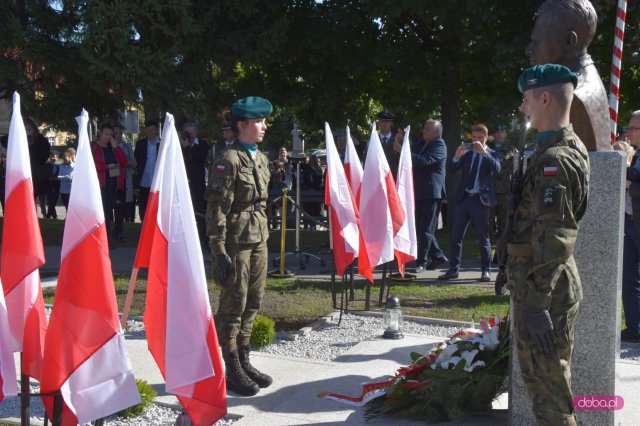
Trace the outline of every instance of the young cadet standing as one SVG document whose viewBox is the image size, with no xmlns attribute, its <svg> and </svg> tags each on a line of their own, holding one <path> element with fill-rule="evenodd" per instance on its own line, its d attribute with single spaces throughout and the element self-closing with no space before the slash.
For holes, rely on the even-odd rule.
<svg viewBox="0 0 640 426">
<path fill-rule="evenodd" d="M 218 154 L 213 162 L 205 198 L 208 200 L 206 219 L 215 280 L 221 289 L 220 304 L 215 319 L 218 336 L 226 366 L 227 389 L 248 397 L 257 394 L 260 388 L 268 387 L 272 382 L 271 377 L 258 371 L 250 364 L 249 355 L 250 348 L 249 344 L 252 326 L 263 297 L 267 271 L 267 252 L 268 225 L 265 210 L 268 192 L 267 188 L 270 176 L 267 157 L 258 150 L 257 144 L 263 140 L 266 129 L 266 117 L 273 111 L 270 102 L 260 97 L 246 97 L 235 102 L 232 107 L 231 124 L 237 135 L 237 140 L 223 152 Z"/>
<path fill-rule="evenodd" d="M 515 210 L 512 230 L 507 240 L 508 260 L 507 264 L 508 284 L 510 288 L 515 340 L 524 382 L 528 392 L 537 424 L 544 425 L 576 425 L 576 416 L 572 404 L 571 377 L 571 361 L 574 325 L 582 293 L 580 280 L 573 254 L 580 221 L 586 209 L 588 194 L 590 165 L 586 148 L 574 132 L 569 120 L 569 115 L 574 88 L 577 84 L 577 75 L 564 66 L 554 64 L 536 65 L 524 71 L 518 81 L 523 100 L 520 110 L 530 117 L 531 127 L 538 130 L 535 152 L 529 157 L 524 175 L 520 200 Z"/>
</svg>

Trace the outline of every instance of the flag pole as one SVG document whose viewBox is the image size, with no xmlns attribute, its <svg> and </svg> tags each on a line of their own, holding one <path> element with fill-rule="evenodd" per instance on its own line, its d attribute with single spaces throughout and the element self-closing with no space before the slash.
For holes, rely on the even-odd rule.
<svg viewBox="0 0 640 426">
<path fill-rule="evenodd" d="M 21 366 L 21 390 L 20 394 L 21 408 L 21 426 L 30 426 L 30 394 L 29 377 L 22 371 L 23 359 L 23 353 L 21 352 L 20 360 Z"/>
<path fill-rule="evenodd" d="M 618 0 L 616 24 L 614 40 L 611 74 L 610 83 L 609 109 L 610 117 L 611 140 L 612 144 L 616 142 L 616 136 L 618 116 L 619 98 L 619 92 L 622 64 L 622 56 L 626 17 L 627 0 Z"/>
<path fill-rule="evenodd" d="M 325 206 L 327 207 L 327 211 L 329 230 L 329 247 L 331 259 L 331 273 L 332 295 L 333 307 L 335 308 L 337 307 L 336 276 L 336 269 L 333 251 L 332 223 L 330 206 Z M 327 183 L 324 184 L 327 185 Z"/>
<path fill-rule="evenodd" d="M 136 281 L 139 269 L 138 267 L 133 267 L 132 273 L 128 290 L 121 320 L 121 325 L 122 329 L 126 331 L 127 325 L 127 321 L 131 304 Z"/>
<path fill-rule="evenodd" d="M 294 276 L 295 274 L 290 271 L 285 270 L 285 259 L 286 255 L 285 251 L 286 237 L 287 209 L 287 196 L 288 188 L 284 187 L 282 190 L 281 223 L 281 238 L 279 270 L 275 270 L 271 272 L 269 272 L 268 276 L 275 278 L 289 278 Z"/>
</svg>

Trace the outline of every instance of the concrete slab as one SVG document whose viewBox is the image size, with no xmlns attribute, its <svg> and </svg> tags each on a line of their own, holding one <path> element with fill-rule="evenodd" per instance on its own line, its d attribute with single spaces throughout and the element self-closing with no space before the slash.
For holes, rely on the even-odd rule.
<svg viewBox="0 0 640 426">
<path fill-rule="evenodd" d="M 633 425 L 638 424 L 640 417 L 640 364 L 637 362 L 631 362 L 623 360 L 617 360 L 616 365 L 616 395 L 622 396 L 624 400 L 624 407 L 614 413 L 614 425 Z"/>
<path fill-rule="evenodd" d="M 401 340 L 372 339 L 360 343 L 332 362 L 325 362 L 282 357 L 267 354 L 255 353 L 252 359 L 257 368 L 274 375 L 274 385 L 261 391 L 256 397 L 244 398 L 229 396 L 229 413 L 243 416 L 237 425 L 292 424 L 312 424 L 328 425 L 335 424 L 360 425 L 364 424 L 364 409 L 340 404 L 336 402 L 318 398 L 317 394 L 328 391 L 348 395 L 359 395 L 363 384 L 388 377 L 396 371 L 398 367 L 408 364 L 411 351 L 427 352 L 433 344 L 442 340 L 438 337 L 429 336 L 407 335 Z M 492 414 L 484 419 L 476 418 L 452 424 L 468 425 L 475 424 L 498 425 L 507 423 L 506 412 Z M 393 419 L 393 425 L 416 425 L 425 423 L 402 419 Z M 389 418 L 371 420 L 368 424 L 389 424 Z M 506 403 L 506 395 L 501 401 L 501 407 Z M 266 410 L 270 415 L 264 417 Z M 282 417 L 287 419 L 281 424 Z"/>
</svg>

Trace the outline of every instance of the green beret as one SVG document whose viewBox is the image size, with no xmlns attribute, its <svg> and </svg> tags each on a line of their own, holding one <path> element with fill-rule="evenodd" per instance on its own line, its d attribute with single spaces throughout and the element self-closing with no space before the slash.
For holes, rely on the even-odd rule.
<svg viewBox="0 0 640 426">
<path fill-rule="evenodd" d="M 527 90 L 557 84 L 569 82 L 573 83 L 574 88 L 577 86 L 578 78 L 577 74 L 570 71 L 567 67 L 556 64 L 545 64 L 543 65 L 537 65 L 523 71 L 518 80 L 518 89 L 523 93 Z"/>
<path fill-rule="evenodd" d="M 260 97 L 250 96 L 237 100 L 232 106 L 231 111 L 236 117 L 251 119 L 256 119 L 265 118 L 270 115 L 273 109 L 271 103 L 265 99 Z"/>
</svg>

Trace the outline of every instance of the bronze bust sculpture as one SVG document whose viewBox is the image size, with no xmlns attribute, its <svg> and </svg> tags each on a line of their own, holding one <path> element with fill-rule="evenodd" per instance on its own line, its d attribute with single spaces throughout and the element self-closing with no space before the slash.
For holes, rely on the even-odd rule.
<svg viewBox="0 0 640 426">
<path fill-rule="evenodd" d="M 595 34 L 598 16 L 589 0 L 547 0 L 538 8 L 530 43 L 526 50 L 532 65 L 551 63 L 563 64 L 579 75 L 578 85 L 575 91 L 570 113 L 571 120 L 574 129 L 589 151 L 603 151 L 612 150 L 611 145 L 607 95 L 601 79 L 592 59 L 586 51 Z"/>
</svg>

